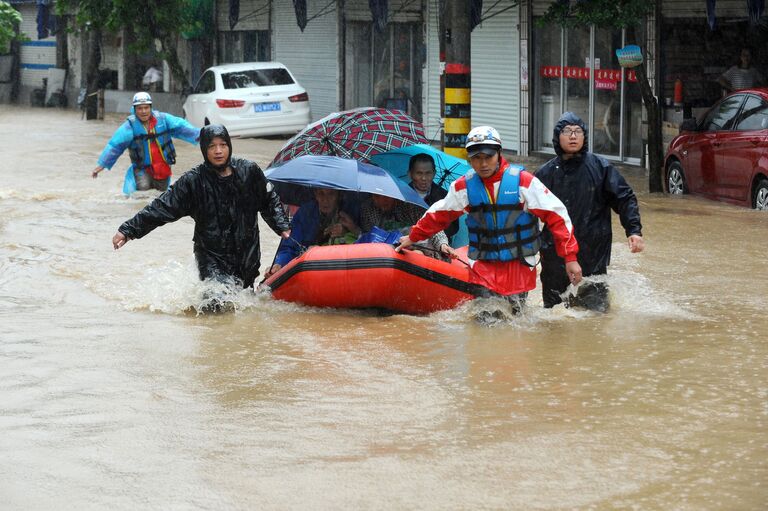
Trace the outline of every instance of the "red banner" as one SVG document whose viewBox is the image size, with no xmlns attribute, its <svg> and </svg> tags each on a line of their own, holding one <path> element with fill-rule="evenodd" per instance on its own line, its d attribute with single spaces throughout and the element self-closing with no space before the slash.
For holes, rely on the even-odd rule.
<svg viewBox="0 0 768 511">
<path fill-rule="evenodd" d="M 590 79 L 590 68 L 583 67 L 561 66 L 540 66 L 539 75 L 545 78 L 560 78 L 562 77 L 574 79 Z M 594 69 L 595 82 L 607 82 L 605 81 L 618 82 L 622 81 L 622 69 Z M 627 80 L 630 82 L 637 82 L 637 77 L 634 70 L 627 70 Z M 608 88 L 606 87 L 597 87 L 600 88 Z"/>
</svg>

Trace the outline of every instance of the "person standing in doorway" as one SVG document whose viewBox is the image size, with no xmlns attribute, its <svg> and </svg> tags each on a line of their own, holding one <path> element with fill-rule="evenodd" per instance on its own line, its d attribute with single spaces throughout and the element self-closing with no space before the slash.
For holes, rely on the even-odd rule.
<svg viewBox="0 0 768 511">
<path fill-rule="evenodd" d="M 763 76 L 752 64 L 752 54 L 750 48 L 742 48 L 739 55 L 739 60 L 738 64 L 731 67 L 718 78 L 718 83 L 724 88 L 726 92 L 730 92 L 755 87 L 763 84 Z"/>
<path fill-rule="evenodd" d="M 175 164 L 176 154 L 172 139 L 178 138 L 193 144 L 197 142 L 200 130 L 185 120 L 166 113 L 152 110 L 152 97 L 146 92 L 138 92 L 132 98 L 132 113 L 113 135 L 100 155 L 97 167 L 91 172 L 94 179 L 105 169 L 111 169 L 123 152 L 128 149 L 132 164 L 126 173 L 122 193 L 129 195 L 138 190 L 156 189 L 162 191 L 168 188 L 172 174 L 171 165 Z"/>
<path fill-rule="evenodd" d="M 638 202 L 633 190 L 612 164 L 587 150 L 587 126 L 579 117 L 567 111 L 554 126 L 553 143 L 557 156 L 542 166 L 536 173 L 536 177 L 555 195 L 562 200 L 568 210 L 580 248 L 577 258 L 585 277 L 606 275 L 610 261 L 612 238 L 611 211 L 617 212 L 626 234 L 630 251 L 634 253 L 643 251 L 644 247 Z M 550 308 L 563 301 L 562 297 L 572 280 L 560 259 L 552 231 L 547 228 L 542 234 L 541 259 L 541 270 L 542 294 L 545 308 Z M 604 281 L 584 281 L 578 288 L 577 295 L 568 299 L 568 305 L 581 306 L 591 310 L 605 312 L 609 309 L 608 287 Z"/>
</svg>

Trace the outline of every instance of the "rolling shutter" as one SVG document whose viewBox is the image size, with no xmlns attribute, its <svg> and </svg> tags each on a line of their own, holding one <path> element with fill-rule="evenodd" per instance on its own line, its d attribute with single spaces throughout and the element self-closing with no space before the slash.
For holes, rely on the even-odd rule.
<svg viewBox="0 0 768 511">
<path fill-rule="evenodd" d="M 298 27 L 292 0 L 275 0 L 273 10 L 274 60 L 286 65 L 309 94 L 312 120 L 317 120 L 339 110 L 339 90 L 340 76 L 339 65 L 338 12 L 335 5 L 322 0 L 307 0 L 307 17 L 309 21 L 303 33 Z"/>
<path fill-rule="evenodd" d="M 506 0 L 493 7 L 490 12 L 483 11 L 483 17 L 495 14 L 472 31 L 471 66 L 472 79 L 471 98 L 472 104 L 471 108 L 472 126 L 487 125 L 495 127 L 501 135 L 504 149 L 519 153 L 520 147 L 519 140 L 520 72 L 518 18 L 518 7 L 501 12 L 504 8 L 512 6 L 511 0 Z"/>
</svg>

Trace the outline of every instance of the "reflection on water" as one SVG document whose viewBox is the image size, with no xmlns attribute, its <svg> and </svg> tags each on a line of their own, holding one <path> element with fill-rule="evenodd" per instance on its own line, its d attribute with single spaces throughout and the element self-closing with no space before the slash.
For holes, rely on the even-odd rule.
<svg viewBox="0 0 768 511">
<path fill-rule="evenodd" d="M 473 321 L 478 311 L 493 304 L 478 302 L 424 317 L 304 308 L 242 290 L 231 296 L 237 311 L 220 316 L 190 313 L 212 289 L 199 282 L 191 250 L 192 221 L 179 221 L 113 252 L 110 239 L 118 225 L 148 202 L 151 193 L 125 200 L 119 192 L 125 161 L 95 181 L 89 178 L 96 156 L 120 119 L 84 123 L 75 112 L 1 107 L 0 134 L 6 142 L 0 187 L 0 368 L 0 487 L 5 509 L 382 509 L 763 509 L 768 503 L 768 396 L 765 237 L 768 215 L 695 198 L 640 195 L 648 251 L 632 256 L 617 236 L 610 273 L 612 312 L 603 315 L 561 307 L 543 310 L 539 290 L 530 294 L 526 311 L 487 327 Z M 235 153 L 266 163 L 278 149 L 282 140 L 234 140 Z M 200 160 L 199 149 L 181 142 L 176 173 Z M 262 224 L 264 264 L 270 262 L 278 239 Z M 50 133 L 18 133 L 20 118 Z M 633 185 L 642 190 L 643 175 L 632 175 Z"/>
</svg>

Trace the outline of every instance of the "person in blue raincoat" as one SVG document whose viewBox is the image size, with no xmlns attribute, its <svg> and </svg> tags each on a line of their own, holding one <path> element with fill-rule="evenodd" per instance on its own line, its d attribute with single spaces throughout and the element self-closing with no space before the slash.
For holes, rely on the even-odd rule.
<svg viewBox="0 0 768 511">
<path fill-rule="evenodd" d="M 301 205 L 291 221 L 291 239 L 281 239 L 272 267 L 267 271 L 265 277 L 269 277 L 302 253 L 302 249 L 317 245 L 331 245 L 350 244 L 355 242 L 361 232 L 359 225 L 359 208 L 354 201 L 346 200 L 340 190 L 318 187 L 313 190 L 313 199 Z"/>
<path fill-rule="evenodd" d="M 127 169 L 122 192 L 129 195 L 138 190 L 148 190 L 153 188 L 164 192 L 170 183 L 171 167 L 175 162 L 175 148 L 171 138 L 178 138 L 193 144 L 198 141 L 200 130 L 185 120 L 166 113 L 152 110 L 152 97 L 147 92 L 140 92 L 134 95 L 132 102 L 132 113 L 113 135 L 100 155 L 97 166 L 92 172 L 92 177 L 97 178 L 99 173 L 105 169 L 111 169 L 123 152 L 128 149 L 132 165 Z"/>
</svg>

